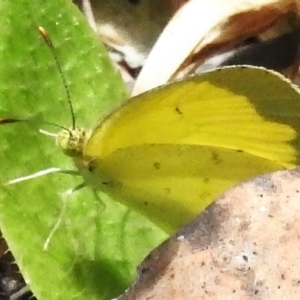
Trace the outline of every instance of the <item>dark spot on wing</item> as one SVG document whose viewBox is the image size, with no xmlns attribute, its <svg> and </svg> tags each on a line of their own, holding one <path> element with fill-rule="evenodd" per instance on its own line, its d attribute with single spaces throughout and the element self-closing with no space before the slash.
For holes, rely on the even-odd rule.
<svg viewBox="0 0 300 300">
<path fill-rule="evenodd" d="M 161 168 L 161 164 L 158 162 L 154 162 L 153 167 L 157 170 L 159 170 Z"/>
<path fill-rule="evenodd" d="M 217 153 L 213 151 L 212 154 L 212 158 L 215 163 L 218 164 L 222 163 L 222 160 Z"/>
<path fill-rule="evenodd" d="M 175 111 L 180 115 L 182 115 L 183 114 L 181 110 L 177 107 L 176 106 Z"/>
<path fill-rule="evenodd" d="M 171 194 L 171 189 L 169 188 L 164 188 L 165 194 L 167 195 Z"/>
<path fill-rule="evenodd" d="M 203 182 L 205 183 L 209 183 L 210 179 L 208 178 L 203 178 Z"/>
</svg>

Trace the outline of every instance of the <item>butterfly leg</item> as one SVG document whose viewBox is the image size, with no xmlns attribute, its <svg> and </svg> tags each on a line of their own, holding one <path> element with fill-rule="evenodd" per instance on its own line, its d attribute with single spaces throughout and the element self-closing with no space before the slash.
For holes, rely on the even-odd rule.
<svg viewBox="0 0 300 300">
<path fill-rule="evenodd" d="M 58 229 L 61 224 L 62 221 L 67 209 L 67 203 L 69 199 L 70 196 L 75 192 L 85 187 L 85 184 L 83 183 L 74 188 L 67 191 L 66 190 L 65 197 L 62 198 L 63 202 L 63 206 L 60 213 L 58 218 L 57 221 L 53 227 L 46 240 L 44 244 L 43 249 L 45 252 L 48 248 L 49 244 L 52 239 L 53 236 Z"/>
<path fill-rule="evenodd" d="M 66 190 L 65 197 L 63 197 L 63 206 L 60 213 L 56 223 L 55 223 L 44 244 L 43 249 L 45 252 L 48 248 L 51 240 L 53 236 L 60 226 L 64 216 L 67 210 L 67 206 L 69 198 L 75 192 L 80 190 L 86 186 L 85 182 L 84 182 L 71 189 L 67 191 Z M 96 202 L 99 206 L 97 211 L 97 215 L 101 214 L 105 209 L 105 205 L 94 189 L 92 190 L 93 194 L 97 202 Z"/>
</svg>

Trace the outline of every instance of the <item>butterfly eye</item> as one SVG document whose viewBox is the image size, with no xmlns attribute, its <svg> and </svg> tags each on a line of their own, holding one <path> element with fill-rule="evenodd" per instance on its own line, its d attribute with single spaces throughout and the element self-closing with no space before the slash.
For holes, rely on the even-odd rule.
<svg viewBox="0 0 300 300">
<path fill-rule="evenodd" d="M 97 166 L 96 160 L 93 160 L 89 162 L 88 165 L 88 171 L 92 173 L 93 172 L 94 172 Z"/>
</svg>

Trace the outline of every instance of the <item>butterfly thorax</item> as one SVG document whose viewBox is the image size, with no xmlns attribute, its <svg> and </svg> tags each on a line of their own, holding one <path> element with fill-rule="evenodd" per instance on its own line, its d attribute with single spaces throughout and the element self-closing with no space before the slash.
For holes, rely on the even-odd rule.
<svg viewBox="0 0 300 300">
<path fill-rule="evenodd" d="M 64 129 L 60 131 L 57 137 L 56 142 L 57 145 L 62 148 L 63 152 L 67 155 L 71 157 L 78 157 L 83 155 L 83 148 L 87 138 L 87 135 L 85 130 L 81 128 L 74 128 L 76 129 L 70 128 L 72 129 Z"/>
</svg>

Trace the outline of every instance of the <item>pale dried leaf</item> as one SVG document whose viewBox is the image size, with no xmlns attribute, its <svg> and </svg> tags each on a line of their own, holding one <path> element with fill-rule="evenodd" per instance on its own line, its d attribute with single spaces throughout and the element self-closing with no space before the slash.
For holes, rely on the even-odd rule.
<svg viewBox="0 0 300 300">
<path fill-rule="evenodd" d="M 193 57 L 197 54 L 197 65 L 201 64 L 204 60 L 218 51 L 250 36 L 256 35 L 270 26 L 288 12 L 298 12 L 297 0 L 250 0 L 246 1 L 236 0 L 190 0 L 178 10 L 176 14 L 165 28 L 152 50 L 138 78 L 133 91 L 133 96 L 145 91 L 166 83 L 171 79 L 178 78 L 185 76 L 188 71 L 179 72 L 183 66 L 190 65 Z M 193 64 L 187 71 L 197 68 Z"/>
</svg>

